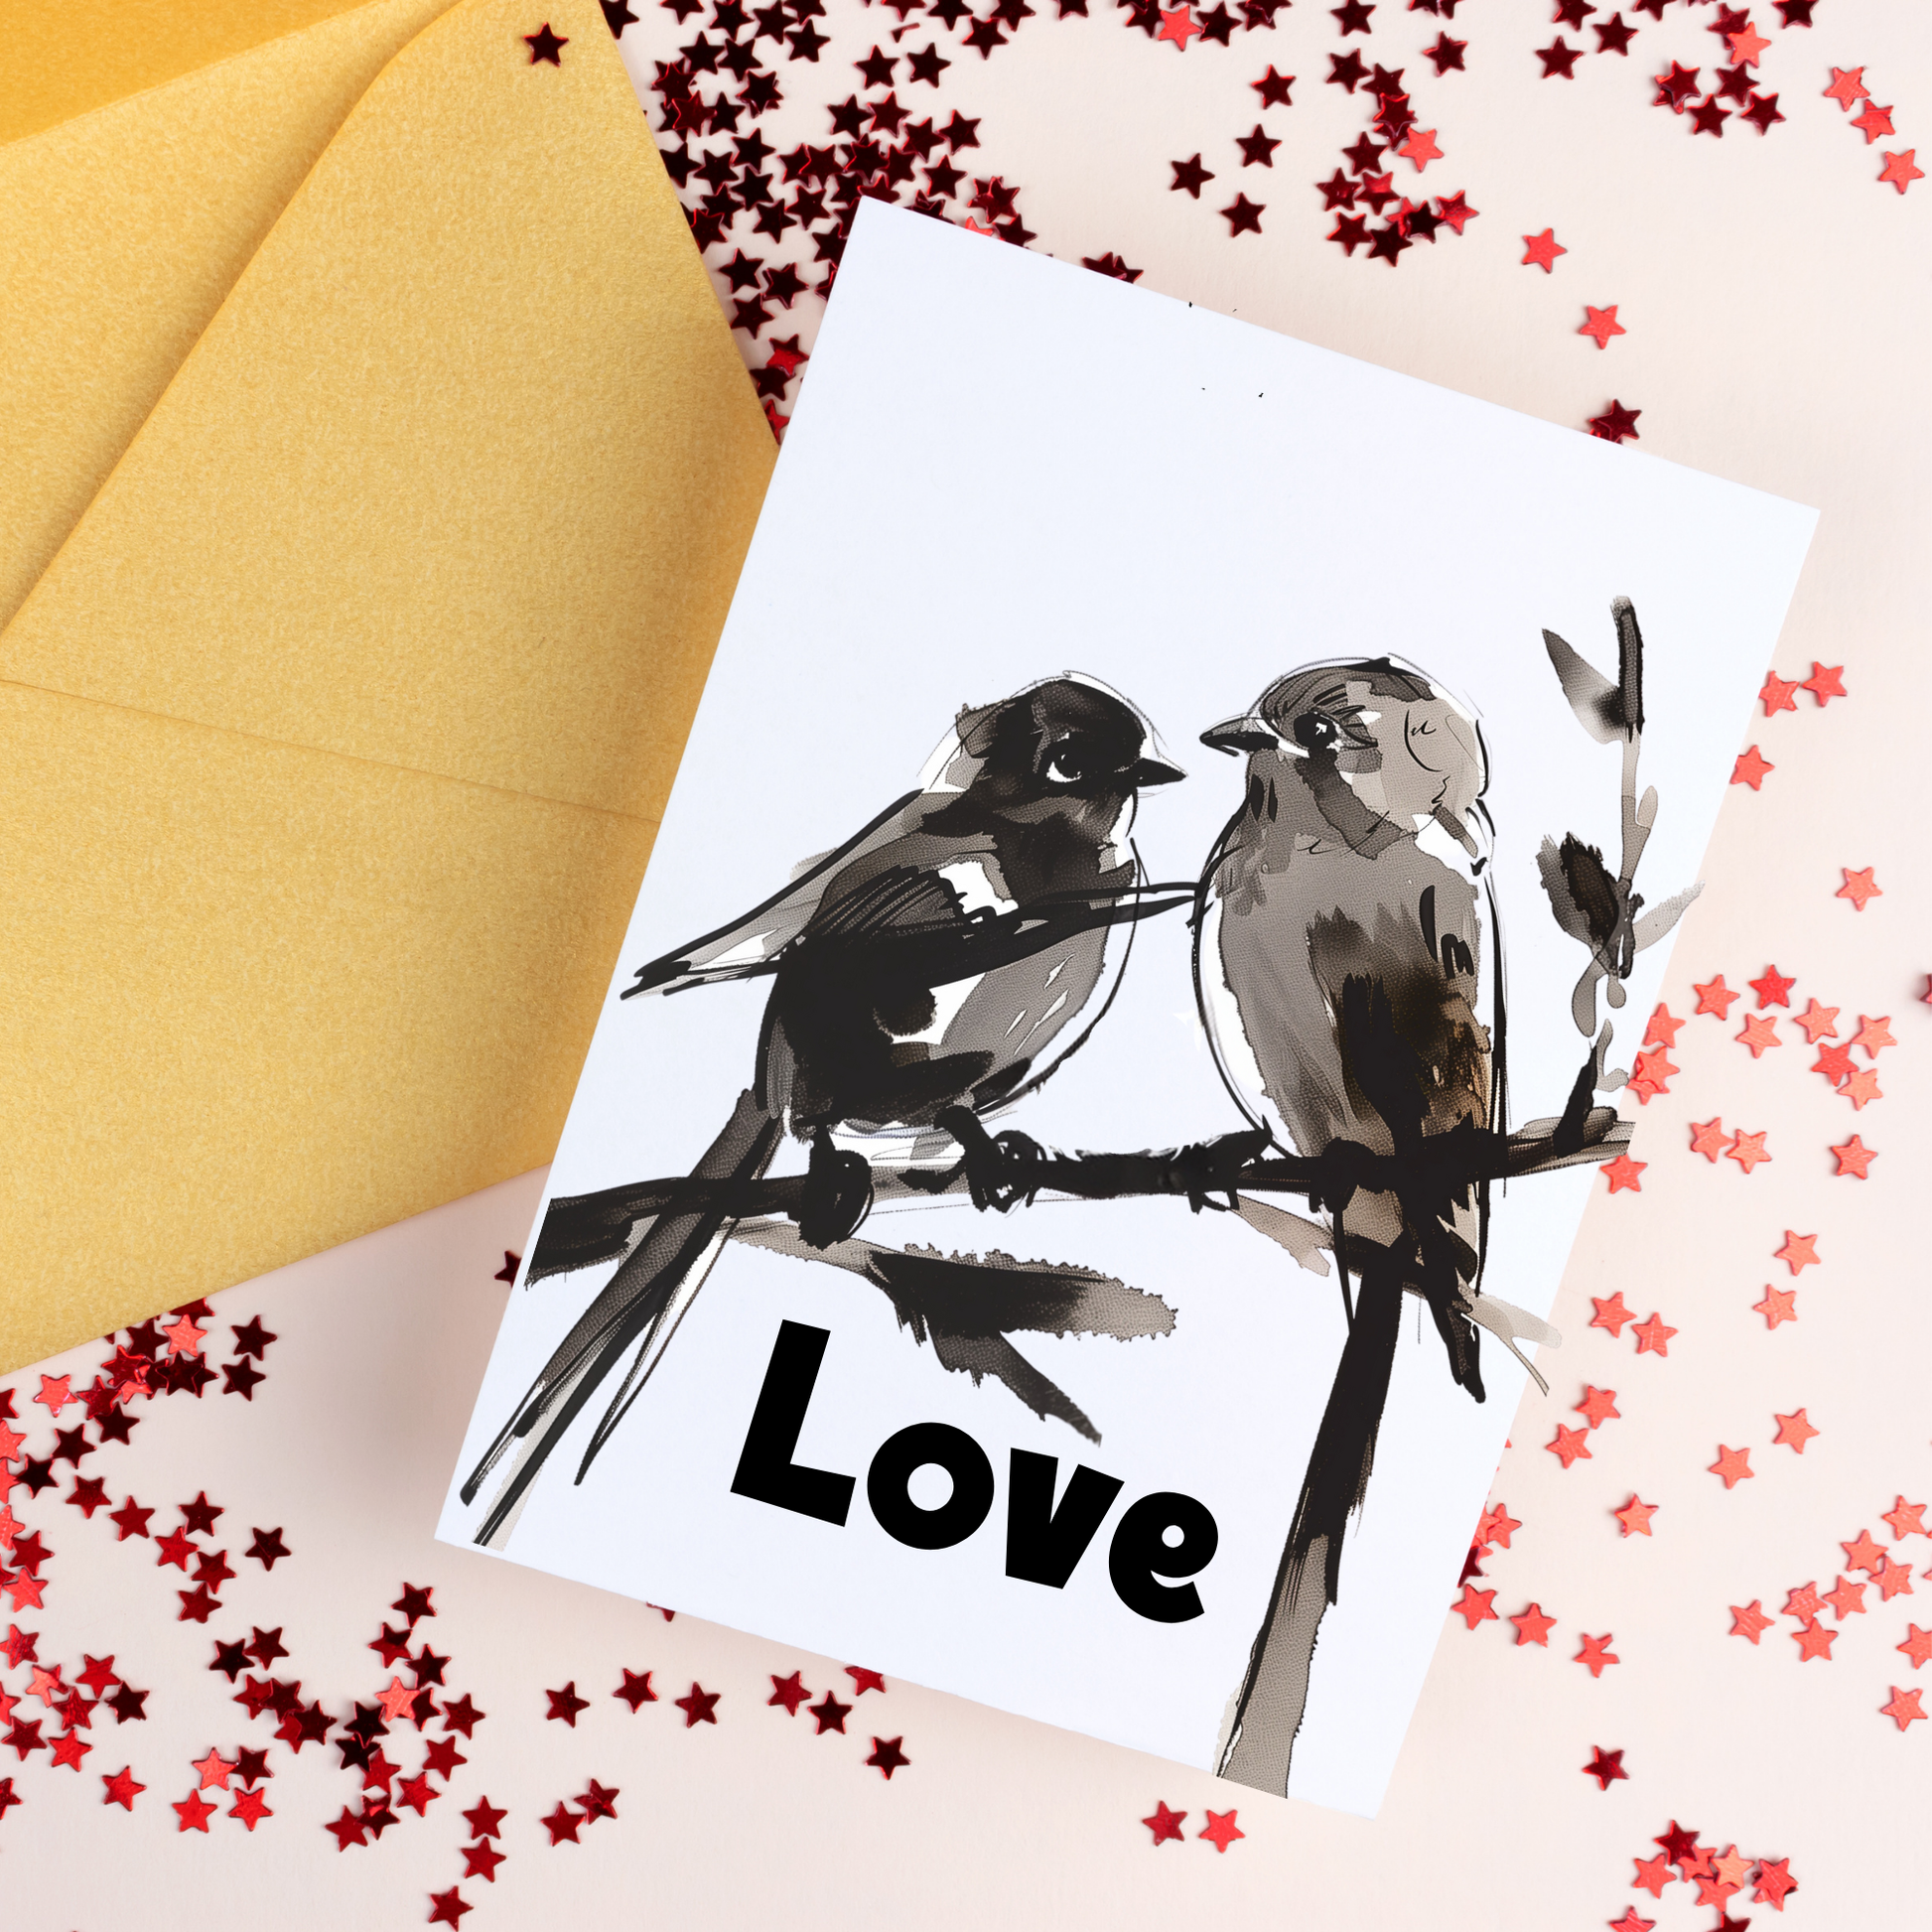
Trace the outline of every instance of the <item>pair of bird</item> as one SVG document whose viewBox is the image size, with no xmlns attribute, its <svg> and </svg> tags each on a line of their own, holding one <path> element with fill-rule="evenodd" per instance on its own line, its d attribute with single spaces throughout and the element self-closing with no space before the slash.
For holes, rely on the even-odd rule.
<svg viewBox="0 0 1932 1932">
<path fill-rule="evenodd" d="M 584 1453 L 579 1480 L 655 1366 L 734 1226 L 725 1195 L 764 1174 L 788 1131 L 811 1146 L 799 1233 L 820 1249 L 852 1233 L 872 1201 L 870 1163 L 834 1135 L 955 1137 L 974 1163 L 1000 1150 L 975 1124 L 1035 1090 L 1086 1040 L 1114 998 L 1107 967 L 1112 928 L 1191 903 L 1197 1000 L 1225 1083 L 1253 1129 L 1304 1157 L 1339 1151 L 1400 1159 L 1455 1126 L 1499 1127 L 1500 1008 L 1485 1022 L 1482 985 L 1495 977 L 1493 918 L 1485 941 L 1487 757 L 1473 716 L 1421 672 L 1387 657 L 1311 665 L 1275 681 L 1250 711 L 1201 735 L 1208 748 L 1247 758 L 1245 789 L 1196 886 L 1169 890 L 1146 882 L 1130 835 L 1140 794 L 1184 775 L 1152 752 L 1152 728 L 1129 702 L 1092 680 L 1065 674 L 961 715 L 920 785 L 749 913 L 640 969 L 624 997 L 770 976 L 754 1077 L 692 1174 L 715 1198 L 659 1212 L 547 1363 L 463 1489 L 468 1502 L 503 1455 L 523 1447 L 477 1540 L 505 1535 L 538 1468 L 618 1363 L 631 1359 Z M 1333 1597 L 1342 1530 L 1365 1485 L 1403 1292 L 1428 1300 L 1457 1380 L 1480 1399 L 1473 1307 L 1487 1203 L 1480 1188 L 1433 1190 L 1414 1184 L 1326 1188 L 1343 1288 L 1358 1280 L 1336 1397 L 1323 1420 L 1225 1767 L 1238 1777 L 1243 1749 L 1284 1765 L 1304 1696 L 1269 1658 L 1312 1651 L 1312 1621 Z"/>
</svg>

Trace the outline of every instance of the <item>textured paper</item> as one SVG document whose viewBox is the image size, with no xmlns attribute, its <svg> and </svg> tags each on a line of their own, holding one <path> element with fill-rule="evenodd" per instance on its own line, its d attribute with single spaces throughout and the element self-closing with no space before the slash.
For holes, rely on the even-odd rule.
<svg viewBox="0 0 1932 1932">
<path fill-rule="evenodd" d="M 382 66 L 450 0 L 383 0 L 0 148 L 0 339 L 8 343 L 0 382 L 0 625 L 10 619 L 100 486 L 304 177 Z"/>
<path fill-rule="evenodd" d="M 564 67 L 530 67 L 520 12 L 471 0 L 412 41 L 360 101 L 0 642 L 8 708 L 9 823 L 0 1046 L 13 1079 L 3 1230 L 11 1267 L 0 1359 L 13 1364 L 527 1169 L 548 1155 L 773 455 L 770 439 L 596 5 L 558 0 Z"/>
<path fill-rule="evenodd" d="M 0 34 L 8 53 L 7 86 L 0 93 L 0 142 L 22 138 L 354 8 L 353 0 L 0 0 Z"/>
</svg>

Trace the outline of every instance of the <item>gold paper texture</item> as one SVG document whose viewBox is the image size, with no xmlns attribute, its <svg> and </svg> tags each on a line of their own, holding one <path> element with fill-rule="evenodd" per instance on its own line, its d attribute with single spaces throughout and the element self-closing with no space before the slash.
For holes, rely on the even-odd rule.
<svg viewBox="0 0 1932 1932">
<path fill-rule="evenodd" d="M 451 0 L 382 0 L 0 150 L 0 626 L 12 616 L 101 484 L 270 227 L 354 103 L 390 58 Z"/>
<path fill-rule="evenodd" d="M 0 92 L 0 143 L 22 138 L 353 8 L 359 0 L 0 0 L 0 45 L 6 49 L 7 78 Z"/>
<path fill-rule="evenodd" d="M 594 0 L 549 4 L 565 65 L 530 67 L 520 36 L 536 25 L 498 0 L 467 0 L 402 50 L 350 114 L 1 640 L 0 1060 L 10 1074 L 0 1359 L 8 1368 L 528 1169 L 552 1152 L 773 456 L 771 440 Z"/>
<path fill-rule="evenodd" d="M 659 811 L 734 579 L 689 565 L 692 542 L 743 555 L 771 458 L 771 440 L 598 7 L 572 0 L 550 16 L 570 42 L 559 68 L 529 61 L 527 5 L 469 0 L 405 48 L 348 117 L 0 644 L 0 677 L 620 812 Z"/>
</svg>

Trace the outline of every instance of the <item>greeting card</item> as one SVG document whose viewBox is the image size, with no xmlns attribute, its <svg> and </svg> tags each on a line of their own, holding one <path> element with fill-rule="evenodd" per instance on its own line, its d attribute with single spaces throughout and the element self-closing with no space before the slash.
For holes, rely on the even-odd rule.
<svg viewBox="0 0 1932 1932">
<path fill-rule="evenodd" d="M 443 1537 L 1322 1803 L 1375 1811 L 1521 1391 L 1560 1337 L 1545 1320 L 1589 1188 L 1632 1173 L 1618 1098 L 1653 1077 L 1641 1026 L 1810 535 L 1811 511 L 924 219 L 869 204 L 857 221 L 445 1507 Z"/>
</svg>

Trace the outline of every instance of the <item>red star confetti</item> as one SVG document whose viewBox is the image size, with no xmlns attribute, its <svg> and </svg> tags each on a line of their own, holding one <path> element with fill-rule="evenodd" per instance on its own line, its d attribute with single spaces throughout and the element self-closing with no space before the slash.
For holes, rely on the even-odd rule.
<svg viewBox="0 0 1932 1932">
<path fill-rule="evenodd" d="M 1781 1613 L 1802 1622 L 1816 1615 L 1823 1603 L 1813 1581 L 1789 1590 Z"/>
<path fill-rule="evenodd" d="M 1589 1671 L 1593 1679 L 1600 1679 L 1603 1669 L 1621 1661 L 1608 1647 L 1612 1639 L 1611 1633 L 1596 1637 L 1581 1635 L 1582 1648 L 1573 1660 L 1585 1665 Z"/>
<path fill-rule="evenodd" d="M 1236 1824 L 1237 1811 L 1232 1809 L 1225 1813 L 1217 1814 L 1210 1809 L 1205 1812 L 1207 1823 L 1197 1837 L 1214 1845 L 1217 1853 L 1224 1854 L 1232 1842 L 1247 1836 Z"/>
<path fill-rule="evenodd" d="M 1755 1598 L 1746 1606 L 1729 1605 L 1733 1620 L 1730 1635 L 1745 1637 L 1754 1647 L 1759 1644 L 1763 1631 L 1771 1627 L 1773 1619 L 1762 1613 L 1761 1600 Z"/>
<path fill-rule="evenodd" d="M 500 1835 L 500 1824 L 507 1814 L 504 1808 L 493 1807 L 485 1796 L 480 1800 L 477 1806 L 462 1814 L 472 1835 L 479 1839 L 494 1838 Z"/>
<path fill-rule="evenodd" d="M 1171 1810 L 1164 1801 L 1157 1801 L 1157 1813 L 1140 1821 L 1153 1833 L 1153 1842 L 1156 1847 L 1169 1840 L 1182 1840 L 1184 1836 L 1181 1826 L 1188 1812 Z"/>
<path fill-rule="evenodd" d="M 217 1808 L 213 1805 L 203 1800 L 198 1791 L 191 1793 L 186 1800 L 173 1803 L 173 1809 L 179 1814 L 178 1834 L 193 1830 L 207 1834 L 207 1819 L 214 1814 Z"/>
<path fill-rule="evenodd" d="M 1932 1656 L 1932 1630 L 1922 1630 L 1914 1623 L 1908 1623 L 1908 1633 L 1906 1639 L 1894 1648 L 1908 1657 L 1915 1670 L 1923 1666 Z"/>
<path fill-rule="evenodd" d="M 1805 1013 L 1794 1015 L 1792 1023 L 1806 1034 L 1807 1043 L 1815 1047 L 1821 1038 L 1833 1036 L 1838 1033 L 1837 1020 L 1842 1009 L 1835 1007 L 1824 1007 L 1814 998 L 1809 1003 Z"/>
<path fill-rule="evenodd" d="M 1160 16 L 1162 24 L 1155 38 L 1175 45 L 1177 51 L 1185 51 L 1190 40 L 1201 33 L 1202 29 L 1192 18 L 1190 10 L 1186 5 L 1173 11 L 1162 10 Z"/>
<path fill-rule="evenodd" d="M 475 1908 L 463 1900 L 458 1887 L 452 1887 L 448 1891 L 430 1893 L 432 1909 L 427 1924 L 444 1923 L 458 1926 L 463 1915 Z"/>
<path fill-rule="evenodd" d="M 1699 76 L 1701 69 L 1696 68 L 1687 69 L 1673 61 L 1670 73 L 1652 76 L 1659 91 L 1652 104 L 1667 106 L 1681 116 L 1700 90 Z"/>
<path fill-rule="evenodd" d="M 1862 1570 L 1874 1575 L 1881 1569 L 1886 1559 L 1883 1551 L 1867 1531 L 1862 1529 L 1856 1539 L 1842 1543 L 1848 1569 Z"/>
<path fill-rule="evenodd" d="M 251 1789 L 232 1794 L 236 1800 L 227 1816 L 240 1820 L 251 1834 L 259 1821 L 265 1817 L 274 1817 L 274 1812 L 267 1806 L 265 1793 L 259 1790 Z"/>
<path fill-rule="evenodd" d="M 1714 1015 L 1723 1022 L 1727 1022 L 1729 1005 L 1742 997 L 1742 993 L 1726 988 L 1723 974 L 1718 974 L 1711 983 L 1694 983 L 1694 990 L 1698 996 L 1697 1015 Z"/>
<path fill-rule="evenodd" d="M 658 1701 L 650 1683 L 651 1672 L 646 1671 L 640 1676 L 626 1669 L 621 1669 L 622 1683 L 612 1695 L 626 1704 L 634 1715 L 642 1703 Z M 775 1697 L 771 1702 L 779 1702 Z"/>
<path fill-rule="evenodd" d="M 1807 1265 L 1822 1265 L 1816 1250 L 1817 1235 L 1801 1235 L 1787 1228 L 1785 1232 L 1785 1244 L 1775 1253 L 1774 1258 L 1785 1261 L 1792 1275 L 1796 1277 Z"/>
<path fill-rule="evenodd" d="M 1643 411 L 1626 409 L 1617 399 L 1613 399 L 1602 414 L 1588 419 L 1587 427 L 1592 437 L 1616 443 L 1626 439 L 1640 440 L 1635 424 Z"/>
<path fill-rule="evenodd" d="M 578 1833 L 585 1821 L 584 1814 L 572 1810 L 560 1800 L 555 1812 L 538 1820 L 550 1834 L 551 1847 L 567 1841 L 574 1844 L 580 1843 Z"/>
<path fill-rule="evenodd" d="M 1773 1908 L 1782 1911 L 1785 1895 L 1798 1888 L 1797 1882 L 1788 1875 L 1789 1859 L 1775 1860 L 1760 1860 L 1753 1902 L 1771 1904 Z"/>
<path fill-rule="evenodd" d="M 1660 1506 L 1646 1504 L 1633 1495 L 1625 1505 L 1612 1513 L 1620 1523 L 1622 1536 L 1626 1538 L 1634 1534 L 1649 1536 L 1654 1535 L 1649 1522 Z"/>
<path fill-rule="evenodd" d="M 1885 1513 L 1882 1518 L 1890 1527 L 1894 1539 L 1901 1540 L 1908 1535 L 1915 1534 L 1932 1536 L 1924 1524 L 1924 1512 L 1929 1505 L 1908 1503 L 1900 1494 L 1896 1499 L 1894 1509 Z"/>
<path fill-rule="evenodd" d="M 1813 1617 L 1791 1634 L 1798 1645 L 1801 1661 L 1825 1660 L 1833 1661 L 1831 1645 L 1836 1641 L 1837 1633 L 1825 1628 Z"/>
<path fill-rule="evenodd" d="M 1768 39 L 1756 33 L 1753 26 L 1748 21 L 1741 31 L 1728 33 L 1725 37 L 1731 47 L 1733 61 L 1740 67 L 1753 67 L 1758 65 L 1758 58 L 1762 51 L 1771 45 Z"/>
<path fill-rule="evenodd" d="M 465 1878 L 481 1876 L 493 1885 L 495 1868 L 506 1857 L 486 1842 L 481 1841 L 462 1848 L 466 1863 Z"/>
<path fill-rule="evenodd" d="M 1862 912 L 1870 898 L 1883 895 L 1883 889 L 1877 886 L 1873 877 L 1874 868 L 1868 867 L 1860 871 L 1843 869 L 1844 884 L 1835 896 L 1852 901 L 1856 909 Z"/>
<path fill-rule="evenodd" d="M 1675 1047 L 1677 1035 L 1687 1023 L 1671 1015 L 1666 1005 L 1660 1004 L 1650 1017 L 1643 1042 L 1646 1046 L 1654 1045 L 1669 1049 Z"/>
<path fill-rule="evenodd" d="M 1849 112 L 1855 101 L 1870 97 L 1862 80 L 1863 69 L 1840 69 L 1834 67 L 1832 70 L 1832 82 L 1824 91 L 1825 97 L 1835 99 L 1844 111 Z"/>
<path fill-rule="evenodd" d="M 1592 1746 L 1592 1756 L 1590 1762 L 1582 1767 L 1584 1773 L 1596 1779 L 1600 1790 L 1607 1790 L 1611 1782 L 1628 1779 L 1628 1773 L 1622 1769 L 1623 1749 L 1605 1751 L 1601 1746 Z"/>
<path fill-rule="evenodd" d="M 1522 238 L 1526 246 L 1526 252 L 1520 265 L 1537 265 L 1547 274 L 1552 272 L 1555 258 L 1570 251 L 1556 241 L 1553 228 L 1547 228 L 1540 234 L 1525 234 Z"/>
<path fill-rule="evenodd" d="M 1794 977 L 1780 975 L 1774 965 L 1768 965 L 1763 975 L 1747 983 L 1756 996 L 1758 1009 L 1762 1010 L 1772 1005 L 1790 1007 L 1789 992 L 1796 982 Z"/>
<path fill-rule="evenodd" d="M 1734 760 L 1730 784 L 1742 783 L 1755 791 L 1761 790 L 1763 778 L 1775 769 L 1775 765 L 1762 758 L 1756 746 L 1752 745 Z"/>
<path fill-rule="evenodd" d="M 1843 665 L 1828 667 L 1814 660 L 1810 677 L 1803 681 L 1802 688 L 1809 690 L 1821 709 L 1834 697 L 1846 697 L 1848 694 L 1842 680 Z"/>
<path fill-rule="evenodd" d="M 131 1813 L 134 1797 L 149 1787 L 132 1779 L 130 1768 L 124 1765 L 119 1772 L 110 1777 L 102 1773 L 102 1781 L 105 1788 L 102 1801 L 103 1805 L 117 1804 Z"/>
<path fill-rule="evenodd" d="M 1514 1529 L 1521 1527 L 1521 1521 L 1510 1516 L 1505 1506 L 1499 1503 L 1485 1512 L 1479 1524 L 1477 1537 L 1486 1546 L 1492 1543 L 1508 1550 L 1511 1546 L 1511 1539 Z"/>
<path fill-rule="evenodd" d="M 1878 1157 L 1876 1151 L 1865 1148 L 1856 1133 L 1847 1144 L 1832 1147 L 1831 1151 L 1837 1161 L 1836 1176 L 1849 1176 L 1863 1180 L 1868 1178 L 1870 1163 Z"/>
<path fill-rule="evenodd" d="M 831 1692 L 827 1690 L 818 1704 L 810 1707 L 811 1714 L 816 1721 L 816 1734 L 823 1735 L 828 1729 L 844 1734 L 846 1718 L 853 1709 L 852 1705 L 838 1701 Z"/>
<path fill-rule="evenodd" d="M 1632 1881 L 1632 1888 L 1643 1889 L 1654 1898 L 1661 1898 L 1662 1890 L 1666 1884 L 1679 1881 L 1668 1857 L 1661 1853 L 1651 1860 L 1634 1860 L 1636 1874 Z M 1639 1921 L 1641 1925 L 1655 1922 Z"/>
<path fill-rule="evenodd" d="M 1570 1468 L 1576 1460 L 1592 1458 L 1586 1431 L 1569 1429 L 1559 1424 L 1555 1440 L 1544 1447 L 1558 1455 L 1565 1469 Z"/>
<path fill-rule="evenodd" d="M 70 1392 L 71 1376 L 52 1377 L 42 1373 L 39 1378 L 41 1386 L 31 1401 L 46 1407 L 57 1418 L 68 1404 L 80 1400 Z"/>
<path fill-rule="evenodd" d="M 1646 1322 L 1634 1324 L 1632 1331 L 1637 1339 L 1637 1353 L 1653 1352 L 1668 1357 L 1668 1341 L 1680 1331 L 1662 1322 L 1660 1315 L 1655 1311 Z"/>
<path fill-rule="evenodd" d="M 1591 1298 L 1594 1311 L 1589 1326 L 1606 1329 L 1612 1336 L 1620 1339 L 1623 1326 L 1634 1319 L 1634 1314 L 1623 1303 L 1619 1290 L 1607 1299 Z"/>
<path fill-rule="evenodd" d="M 1586 1384 L 1583 1400 L 1574 1406 L 1575 1412 L 1585 1415 L 1589 1429 L 1594 1432 L 1605 1420 L 1620 1419 L 1620 1413 L 1615 1406 L 1615 1391 L 1596 1388 Z"/>
<path fill-rule="evenodd" d="M 1610 338 L 1629 333 L 1616 321 L 1618 305 L 1613 304 L 1601 309 L 1586 304 L 1587 320 L 1577 333 L 1590 337 L 1600 349 L 1605 348 Z"/>
<path fill-rule="evenodd" d="M 1892 185 L 1899 195 L 1905 194 L 1911 182 L 1924 178 L 1924 171 L 1917 168 L 1915 161 L 1916 149 L 1894 154 L 1887 153 L 1880 156 L 1885 164 L 1878 178 L 1881 183 Z"/>
<path fill-rule="evenodd" d="M 1625 1190 L 1641 1192 L 1640 1175 L 1649 1164 L 1636 1162 L 1626 1155 L 1620 1153 L 1614 1160 L 1601 1166 L 1599 1171 L 1606 1179 L 1610 1194 Z"/>
<path fill-rule="evenodd" d="M 869 1668 L 848 1666 L 845 1673 L 854 1681 L 855 1697 L 862 1696 L 870 1690 L 885 1694 L 887 1687 L 883 1674 Z"/>
<path fill-rule="evenodd" d="M 563 1722 L 574 1729 L 578 1714 L 589 1708 L 589 1701 L 577 1696 L 573 1680 L 560 1690 L 547 1690 L 545 1694 L 550 1703 L 546 1720 Z M 395 1723 L 395 1714 L 389 1707 L 390 1701 L 398 1687 L 392 1680 L 391 1690 L 381 1700 L 385 1721 Z M 404 1699 L 403 1710 L 413 1697 L 412 1693 Z"/>
<path fill-rule="evenodd" d="M 890 1739 L 872 1738 L 874 1749 L 864 1762 L 870 1767 L 879 1769 L 888 1783 L 897 1769 L 907 1766 L 911 1761 L 901 1751 L 902 1735 Z"/>
<path fill-rule="evenodd" d="M 1754 1476 L 1755 1472 L 1749 1465 L 1747 1449 L 1732 1449 L 1720 1444 L 1718 1460 L 1709 1466 L 1710 1472 L 1719 1474 L 1723 1479 L 1726 1490 L 1733 1488 L 1738 1481 Z"/>
<path fill-rule="evenodd" d="M 1889 1015 L 1870 1020 L 1861 1013 L 1859 1030 L 1849 1044 L 1865 1052 L 1868 1058 L 1875 1060 L 1880 1050 L 1897 1042 L 1889 1028 Z"/>
<path fill-rule="evenodd" d="M 1776 1414 L 1775 1419 L 1780 1427 L 1774 1441 L 1776 1446 L 1787 1446 L 1802 1454 L 1807 1442 L 1822 1433 L 1815 1427 L 1809 1424 L 1806 1410 L 1802 1407 L 1790 1415 Z"/>
<path fill-rule="evenodd" d="M 1533 1644 L 1548 1648 L 1548 1633 L 1558 1620 L 1543 1614 L 1539 1603 L 1532 1601 L 1523 1612 L 1507 1619 L 1518 1629 L 1517 1646 Z"/>
<path fill-rule="evenodd" d="M 715 1710 L 722 1693 L 704 1693 L 699 1684 L 694 1681 L 689 1694 L 672 1702 L 685 1714 L 685 1728 L 691 1728 L 700 1723 L 717 1724 Z"/>
<path fill-rule="evenodd" d="M 1245 232 L 1262 233 L 1260 218 L 1267 206 L 1251 203 L 1244 194 L 1237 194 L 1235 201 L 1219 212 L 1229 221 L 1230 236 Z"/>
<path fill-rule="evenodd" d="M 1838 1090 L 1842 1096 L 1850 1100 L 1856 1111 L 1862 1111 L 1864 1105 L 1883 1096 L 1875 1074 L 1868 1069 L 1861 1069 L 1850 1074 Z"/>
<path fill-rule="evenodd" d="M 1921 1689 L 1901 1690 L 1896 1687 L 1889 1687 L 1892 1701 L 1880 1708 L 1882 1715 L 1892 1718 L 1901 1732 L 1913 1722 L 1926 1720 L 1920 1703 L 1923 1693 Z"/>
<path fill-rule="evenodd" d="M 1627 1907 L 1624 1913 L 1618 1920 L 1609 1922 L 1610 1932 L 1652 1932 L 1656 1922 L 1652 1920 L 1641 1918 L 1632 1907 Z"/>
<path fill-rule="evenodd" d="M 1757 1014 L 1746 1016 L 1743 1028 L 1735 1037 L 1738 1042 L 1746 1045 L 1753 1058 L 1760 1058 L 1764 1050 L 1782 1045 L 1777 1034 L 1775 1018 Z"/>
<path fill-rule="evenodd" d="M 1795 692 L 1802 687 L 1797 681 L 1782 679 L 1774 671 L 1768 672 L 1758 695 L 1764 716 L 1769 717 L 1780 711 L 1796 711 Z"/>
<path fill-rule="evenodd" d="M 1768 1130 L 1755 1134 L 1737 1133 L 1726 1155 L 1738 1164 L 1747 1175 L 1756 1166 L 1770 1162 L 1773 1158 L 1766 1151 L 1765 1144 L 1768 1134 Z"/>
<path fill-rule="evenodd" d="M 1721 1117 L 1714 1117 L 1711 1121 L 1703 1123 L 1691 1122 L 1691 1152 L 1702 1155 L 1714 1166 L 1729 1148 L 1731 1136 L 1724 1126 Z"/>
<path fill-rule="evenodd" d="M 1461 1598 L 1450 1606 L 1452 1612 L 1463 1616 L 1467 1628 L 1473 1630 L 1483 1620 L 1500 1620 L 1492 1608 L 1496 1590 L 1476 1590 L 1471 1585 L 1464 1583 Z"/>
</svg>

